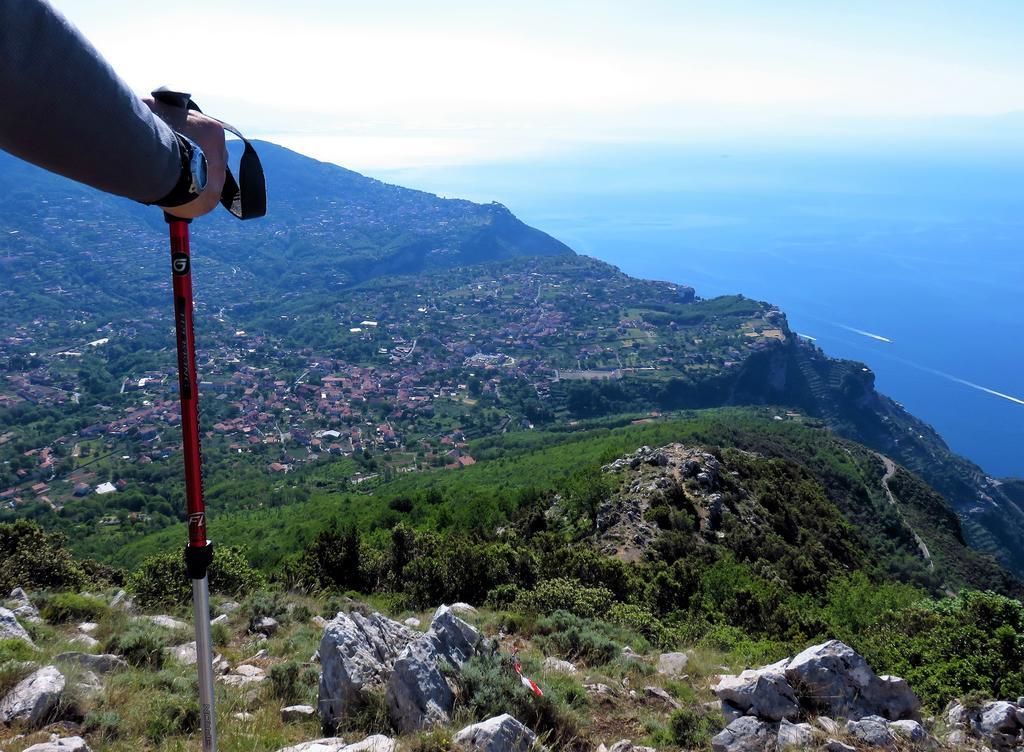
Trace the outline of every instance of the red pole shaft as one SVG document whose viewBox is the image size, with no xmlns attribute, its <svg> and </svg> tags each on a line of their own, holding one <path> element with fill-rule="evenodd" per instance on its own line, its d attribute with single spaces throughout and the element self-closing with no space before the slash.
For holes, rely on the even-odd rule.
<svg viewBox="0 0 1024 752">
<path fill-rule="evenodd" d="M 198 384 L 193 316 L 193 300 L 188 221 L 168 217 L 172 267 L 172 284 L 174 300 L 183 447 L 189 548 L 205 548 L 207 544 L 206 520 L 203 493 L 202 464 L 198 401 Z"/>
</svg>

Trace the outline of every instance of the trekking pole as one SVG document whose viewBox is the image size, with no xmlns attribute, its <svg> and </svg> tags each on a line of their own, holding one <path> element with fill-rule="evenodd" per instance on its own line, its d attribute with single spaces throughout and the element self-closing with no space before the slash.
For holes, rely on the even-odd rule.
<svg viewBox="0 0 1024 752">
<path fill-rule="evenodd" d="M 164 216 L 169 228 L 181 419 L 188 535 L 184 556 L 187 575 L 191 579 L 203 752 L 216 752 L 217 744 L 208 572 L 213 556 L 213 544 L 207 537 L 206 515 L 203 493 L 202 457 L 199 418 L 199 400 L 194 327 L 192 277 L 189 227 L 191 220 L 175 217 L 165 212 Z M 243 140 L 244 150 L 240 160 L 238 181 L 227 171 L 220 203 L 234 215 L 242 220 L 264 216 L 266 209 L 266 194 L 263 170 L 254 148 L 234 127 L 222 122 L 222 126 Z M 188 94 L 159 89 L 152 94 L 158 101 L 185 109 L 199 110 Z"/>
<path fill-rule="evenodd" d="M 198 384 L 193 315 L 193 300 L 189 230 L 190 221 L 164 213 L 169 226 L 180 401 L 188 535 L 185 557 L 186 570 L 192 586 L 199 692 L 200 714 L 204 752 L 214 752 L 216 748 L 216 732 L 208 578 L 208 568 L 212 560 L 213 544 L 207 538 L 205 508 L 203 494 L 202 461 L 198 401 Z"/>
</svg>

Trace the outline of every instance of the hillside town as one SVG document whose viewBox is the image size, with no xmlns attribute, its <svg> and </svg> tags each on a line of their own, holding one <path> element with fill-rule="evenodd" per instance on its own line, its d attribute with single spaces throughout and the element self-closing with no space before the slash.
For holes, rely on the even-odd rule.
<svg viewBox="0 0 1024 752">
<path fill-rule="evenodd" d="M 199 354 L 205 452 L 218 456 L 242 456 L 266 473 L 285 475 L 303 464 L 329 458 L 355 458 L 348 481 L 358 485 L 382 476 L 440 466 L 455 470 L 475 463 L 468 442 L 489 434 L 531 429 L 537 421 L 572 420 L 572 390 L 709 375 L 738 366 L 753 353 L 776 345 L 789 335 L 777 310 L 748 300 L 698 301 L 689 287 L 635 280 L 597 262 L 569 256 L 558 263 L 528 259 L 505 265 L 394 280 L 338 294 L 332 305 L 310 309 L 284 302 L 271 314 L 240 320 L 231 310 L 197 307 Z M 121 492 L 131 482 L 113 469 L 164 463 L 176 457 L 180 442 L 176 374 L 167 319 L 154 313 L 152 317 L 107 323 L 78 343 L 57 340 L 43 324 L 21 326 L 0 341 L 0 358 L 14 366 L 0 375 L 0 409 L 51 408 L 73 419 L 74 430 L 50 436 L 41 431 L 29 447 L 25 430 L 0 430 L 1 502 L 11 508 L 33 502 L 55 509 L 80 496 Z"/>
</svg>

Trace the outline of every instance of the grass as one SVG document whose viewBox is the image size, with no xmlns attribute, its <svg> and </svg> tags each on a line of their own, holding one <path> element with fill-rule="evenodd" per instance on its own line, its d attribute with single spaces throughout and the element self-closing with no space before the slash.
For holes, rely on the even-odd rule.
<svg viewBox="0 0 1024 752">
<path fill-rule="evenodd" d="M 450 749 L 452 735 L 464 725 L 507 711 L 537 730 L 550 749 L 589 750 L 601 742 L 609 746 L 623 737 L 673 752 L 707 740 L 717 720 L 702 707 L 713 699 L 709 688 L 719 673 L 739 671 L 746 663 L 744 654 L 691 646 L 687 679 L 671 680 L 656 673 L 657 652 L 636 633 L 597 619 L 539 617 L 485 609 L 465 618 L 499 642 L 500 656 L 475 662 L 463 679 L 461 698 L 450 725 L 401 737 L 405 750 L 431 752 Z M 323 632 L 311 620 L 328 606 L 321 600 L 278 592 L 256 594 L 221 627 L 218 650 L 233 667 L 266 649 L 266 656 L 254 662 L 266 669 L 269 681 L 246 688 L 216 687 L 219 748 L 225 752 L 275 750 L 324 735 L 316 718 L 284 724 L 279 709 L 289 704 L 316 704 L 318 666 L 310 661 Z M 95 752 L 191 752 L 197 745 L 198 723 L 195 668 L 180 666 L 164 655 L 161 647 L 191 640 L 191 635 L 172 633 L 122 611 L 107 609 L 99 618 L 96 634 L 106 646 L 124 652 L 132 664 L 128 670 L 106 676 L 102 692 L 95 696 L 75 694 L 72 715 L 82 720 L 82 732 Z M 17 662 L 27 657 L 45 666 L 77 631 L 71 623 L 36 628 L 37 650 L 0 643 L 0 693 L 31 670 Z M 337 730 L 348 740 L 357 741 L 373 733 L 394 734 L 388 723 L 383 691 L 369 693 L 362 709 Z M 543 670 L 544 657 L 576 653 L 555 648 L 563 638 L 575 645 L 595 644 L 575 675 Z M 269 610 L 286 617 L 276 635 L 263 640 L 247 631 L 253 614 Z M 545 694 L 540 699 L 522 687 L 507 655 L 512 645 L 518 646 L 523 673 L 538 682 Z M 49 737 L 45 731 L 9 741 L 14 732 L 0 732 L 0 745 L 7 752 L 18 752 Z M 685 712 L 674 713 L 664 702 L 650 700 L 643 691 L 646 686 L 659 686 L 683 704 Z M 332 604 L 346 609 L 388 607 L 388 597 L 374 597 Z M 384 612 L 400 621 L 415 615 L 426 629 L 433 611 L 413 612 L 403 609 Z M 595 697 L 583 685 L 599 683 L 614 688 L 614 697 Z M 625 644 L 641 654 L 623 655 Z"/>
</svg>

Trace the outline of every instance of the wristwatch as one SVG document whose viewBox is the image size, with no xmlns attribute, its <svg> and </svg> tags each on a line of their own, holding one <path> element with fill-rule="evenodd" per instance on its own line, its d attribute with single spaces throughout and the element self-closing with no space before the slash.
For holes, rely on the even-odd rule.
<svg viewBox="0 0 1024 752">
<path fill-rule="evenodd" d="M 205 156 L 198 144 L 182 134 L 174 132 L 179 144 L 179 152 L 181 160 L 181 170 L 178 181 L 167 195 L 153 203 L 159 206 L 168 207 L 174 207 L 183 205 L 198 197 L 206 187 L 208 178 L 207 161 Z"/>
</svg>

